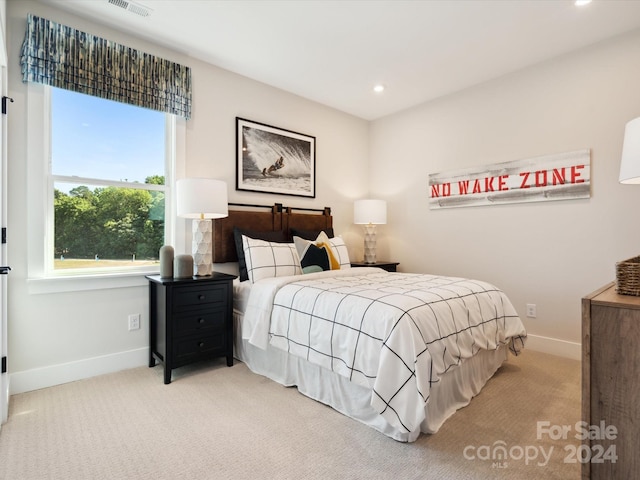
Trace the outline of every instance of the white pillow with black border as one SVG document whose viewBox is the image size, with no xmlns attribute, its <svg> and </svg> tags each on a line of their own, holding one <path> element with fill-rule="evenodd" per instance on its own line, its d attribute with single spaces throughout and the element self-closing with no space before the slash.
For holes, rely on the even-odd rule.
<svg viewBox="0 0 640 480">
<path fill-rule="evenodd" d="M 296 249 L 293 243 L 278 243 L 255 239 L 243 235 L 242 240 L 243 250 L 245 257 L 248 277 L 251 282 L 254 283 L 264 278 L 298 275 L 302 273 L 298 256 Z"/>
<path fill-rule="evenodd" d="M 340 265 L 340 269 L 351 268 L 351 265 L 346 245 L 341 237 L 337 236 L 329 239 L 325 232 L 321 232 L 317 237 L 316 242 L 325 242 L 329 244 L 332 250 L 333 255 L 337 260 Z"/>
</svg>

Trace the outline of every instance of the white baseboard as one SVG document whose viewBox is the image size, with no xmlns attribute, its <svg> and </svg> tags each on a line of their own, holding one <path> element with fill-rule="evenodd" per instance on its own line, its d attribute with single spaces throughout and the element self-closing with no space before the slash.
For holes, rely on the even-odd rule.
<svg viewBox="0 0 640 480">
<path fill-rule="evenodd" d="M 10 374 L 10 395 L 36 390 L 104 374 L 141 366 L 148 365 L 149 357 L 149 351 L 148 347 L 91 358 L 69 363 L 49 366 Z"/>
<path fill-rule="evenodd" d="M 133 350 L 73 362 L 13 373 L 9 377 L 11 395 L 45 388 L 99 375 L 141 366 L 148 365 L 149 348 L 144 348 Z M 581 360 L 582 354 L 581 344 L 552 338 L 529 334 L 527 338 L 526 349 L 537 351 L 577 360 Z"/>
<path fill-rule="evenodd" d="M 528 334 L 525 349 L 527 349 L 555 355 L 576 360 L 582 360 L 582 346 L 580 343 L 572 342 L 536 335 Z"/>
</svg>

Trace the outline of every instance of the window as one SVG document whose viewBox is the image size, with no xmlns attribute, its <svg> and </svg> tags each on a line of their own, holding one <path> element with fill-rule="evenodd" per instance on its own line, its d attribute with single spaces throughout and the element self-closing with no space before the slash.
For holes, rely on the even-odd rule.
<svg viewBox="0 0 640 480">
<path fill-rule="evenodd" d="M 167 114 L 54 87 L 45 87 L 50 89 L 50 152 L 48 192 L 49 214 L 46 232 L 45 272 L 57 274 L 80 274 L 138 270 L 157 268 L 159 248 L 165 243 L 165 232 L 168 228 L 165 204 L 171 172 L 167 152 Z"/>
</svg>

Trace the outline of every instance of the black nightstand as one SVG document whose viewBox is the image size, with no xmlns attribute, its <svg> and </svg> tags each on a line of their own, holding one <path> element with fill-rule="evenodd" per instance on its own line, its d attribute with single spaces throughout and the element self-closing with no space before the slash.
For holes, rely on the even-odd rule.
<svg viewBox="0 0 640 480">
<path fill-rule="evenodd" d="M 355 262 L 351 262 L 351 267 L 376 267 L 381 268 L 389 272 L 397 272 L 396 268 L 399 262 L 384 262 L 380 261 L 375 263 Z"/>
<path fill-rule="evenodd" d="M 156 366 L 156 360 L 164 364 L 164 384 L 171 383 L 171 370 L 201 360 L 222 356 L 226 356 L 228 366 L 233 366 L 233 357 L 232 282 L 236 276 L 215 272 L 211 276 L 195 277 L 184 279 L 162 278 L 158 275 L 151 275 L 146 277 L 149 281 L 150 322 L 150 346 L 149 367 Z"/>
</svg>

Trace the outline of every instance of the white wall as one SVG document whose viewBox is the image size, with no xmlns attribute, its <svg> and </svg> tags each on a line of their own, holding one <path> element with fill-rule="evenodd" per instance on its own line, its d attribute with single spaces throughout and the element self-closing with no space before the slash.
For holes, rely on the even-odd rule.
<svg viewBox="0 0 640 480">
<path fill-rule="evenodd" d="M 400 270 L 482 278 L 503 287 L 523 317 L 525 303 L 537 303 L 538 319 L 525 321 L 533 347 L 571 356 L 579 355 L 581 297 L 614 278 L 615 262 L 639 254 L 640 226 L 634 217 L 634 207 L 640 200 L 640 187 L 618 185 L 617 178 L 624 123 L 640 114 L 640 33 L 629 35 L 374 122 L 370 123 L 71 15 L 36 2 L 9 1 L 7 15 L 9 51 L 9 96 L 14 98 L 9 117 L 8 229 L 9 261 L 13 269 L 9 284 L 9 365 L 13 393 L 146 363 L 149 308 L 146 287 L 30 295 L 27 283 L 27 171 L 25 157 L 30 138 L 26 118 L 26 87 L 22 84 L 18 60 L 28 11 L 187 65 L 193 68 L 194 102 L 192 119 L 186 123 L 185 164 L 178 166 L 179 175 L 213 176 L 229 182 L 231 202 L 266 203 L 277 201 L 298 207 L 333 207 L 335 231 L 344 234 L 353 258 L 362 258 L 361 231 L 352 225 L 352 200 L 370 195 L 389 200 L 389 224 L 379 227 L 379 259 L 401 261 Z M 584 148 L 592 148 L 592 199 L 585 200 L 429 211 L 427 174 L 476 165 L 483 165 Z M 317 199 L 309 199 L 235 191 L 235 120 L 238 116 L 317 136 Z M 127 314 L 142 312 L 142 330 L 127 332 Z"/>
<path fill-rule="evenodd" d="M 625 122 L 640 115 L 640 32 L 635 32 L 499 79 L 371 123 L 371 190 L 389 200 L 388 223 L 385 227 L 383 255 L 400 263 L 403 271 L 426 272 L 484 279 L 504 288 L 524 320 L 532 347 L 579 358 L 581 335 L 580 298 L 615 278 L 615 262 L 640 254 L 640 225 L 636 211 L 640 201 L 640 188 L 617 183 Z M 591 148 L 591 168 L 592 198 L 584 200 L 436 210 L 428 209 L 428 174 L 574 150 Z M 525 304 L 537 304 L 537 319 L 525 319 Z"/>
<path fill-rule="evenodd" d="M 13 269 L 9 284 L 9 366 L 12 393 L 29 390 L 114 370 L 146 364 L 147 358 L 148 332 L 148 295 L 146 286 L 48 294 L 30 294 L 27 281 L 28 199 L 26 158 L 27 145 L 35 140 L 27 129 L 27 89 L 20 77 L 19 50 L 23 40 L 27 13 L 33 13 L 190 66 L 193 77 L 193 116 L 186 124 L 186 142 L 181 148 L 187 161 L 177 169 L 180 176 L 211 176 L 228 181 L 230 202 L 269 204 L 276 202 L 299 207 L 333 207 L 335 231 L 344 233 L 347 241 L 358 237 L 352 230 L 352 201 L 366 195 L 368 186 L 364 175 L 368 158 L 368 123 L 362 120 L 196 60 L 185 55 L 153 45 L 36 2 L 28 1 L 10 1 L 8 5 L 9 79 L 9 95 L 15 99 L 9 118 L 8 255 Z M 241 117 L 316 136 L 316 199 L 235 191 L 235 116 Z M 127 314 L 142 312 L 142 329 L 132 332 L 127 331 Z M 357 244 L 353 254 L 358 255 Z"/>
</svg>

